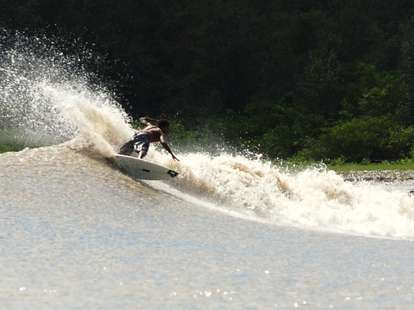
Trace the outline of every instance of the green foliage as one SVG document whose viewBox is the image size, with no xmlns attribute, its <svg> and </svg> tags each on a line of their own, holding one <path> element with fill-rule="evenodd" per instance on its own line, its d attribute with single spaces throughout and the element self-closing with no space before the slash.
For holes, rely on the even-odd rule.
<svg viewBox="0 0 414 310">
<path fill-rule="evenodd" d="M 183 146 L 194 145 L 202 145 L 207 142 L 207 136 L 202 132 L 200 127 L 198 130 L 189 130 L 179 121 L 172 121 L 170 127 L 171 133 L 171 139 L 173 143 Z"/>
<path fill-rule="evenodd" d="M 30 34 L 55 35 L 69 41 L 76 37 L 76 42 L 89 42 L 96 62 L 88 62 L 87 68 L 97 73 L 105 81 L 116 82 L 118 98 L 122 98 L 129 113 L 133 116 L 166 114 L 172 121 L 172 139 L 175 144 L 187 147 L 204 145 L 204 148 L 223 143 L 245 149 L 253 149 L 272 157 L 311 159 L 325 158 L 352 161 L 401 158 L 409 155 L 412 147 L 414 116 L 414 25 L 411 12 L 414 8 L 414 2 L 398 0 L 389 2 L 368 0 L 350 1 L 288 1 L 284 0 L 266 1 L 233 0 L 189 1 L 141 1 L 63 0 L 53 4 L 51 0 L 21 1 L 16 2 L 0 0 L 0 27 L 23 30 Z M 77 54 L 77 44 L 68 44 L 66 54 Z"/>
<path fill-rule="evenodd" d="M 330 128 L 310 145 L 305 152 L 309 157 L 316 159 L 326 158 L 331 159 L 344 158 L 348 161 L 358 162 L 365 160 L 394 160 L 403 157 L 408 156 L 414 141 L 414 127 L 403 127 L 399 125 L 389 117 L 361 117 L 352 119 L 349 121 L 342 122 L 337 125 Z"/>
<path fill-rule="evenodd" d="M 392 114 L 396 115 L 400 112 L 399 109 L 404 96 L 405 89 L 402 86 L 402 80 L 401 75 L 395 72 L 381 72 L 376 69 L 374 65 L 365 63 L 358 63 L 355 67 L 355 77 L 358 83 L 356 88 L 353 93 L 353 97 L 355 101 L 354 107 L 354 111 L 348 111 L 356 116 L 364 115 L 367 116 L 378 116 Z"/>
<path fill-rule="evenodd" d="M 14 144 L 16 145 L 6 144 L 0 144 L 0 153 L 10 152 L 14 152 L 22 150 L 24 147 L 25 146 Z"/>
</svg>

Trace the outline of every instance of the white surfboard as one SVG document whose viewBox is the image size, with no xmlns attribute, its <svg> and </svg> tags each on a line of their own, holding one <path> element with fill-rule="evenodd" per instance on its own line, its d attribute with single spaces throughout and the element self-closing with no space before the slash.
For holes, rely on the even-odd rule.
<svg viewBox="0 0 414 310">
<path fill-rule="evenodd" d="M 170 179 L 175 177 L 179 174 L 177 172 L 165 167 L 143 160 L 130 156 L 118 154 L 114 158 L 115 162 L 120 169 L 130 176 L 137 179 L 154 180 Z"/>
</svg>

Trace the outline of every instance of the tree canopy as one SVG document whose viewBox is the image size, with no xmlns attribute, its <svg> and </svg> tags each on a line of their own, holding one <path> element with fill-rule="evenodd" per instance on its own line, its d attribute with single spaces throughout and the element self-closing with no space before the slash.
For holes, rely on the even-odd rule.
<svg viewBox="0 0 414 310">
<path fill-rule="evenodd" d="M 144 114 L 165 115 L 176 120 L 181 132 L 219 132 L 228 143 L 240 146 L 256 147 L 271 157 L 285 157 L 298 156 L 315 159 L 340 157 L 352 161 L 394 159 L 410 156 L 413 144 L 414 128 L 414 21 L 412 17 L 414 2 L 406 0 L 385 1 L 381 0 L 280 0 L 264 1 L 242 0 L 207 0 L 203 1 L 171 0 L 24 0 L 9 1 L 0 0 L 0 27 L 36 34 L 56 35 L 69 40 L 76 38 L 92 44 L 94 53 L 102 59 L 89 67 L 105 80 L 114 82 L 128 112 L 135 116 Z M 73 44 L 68 47 L 68 52 L 76 48 Z"/>
</svg>

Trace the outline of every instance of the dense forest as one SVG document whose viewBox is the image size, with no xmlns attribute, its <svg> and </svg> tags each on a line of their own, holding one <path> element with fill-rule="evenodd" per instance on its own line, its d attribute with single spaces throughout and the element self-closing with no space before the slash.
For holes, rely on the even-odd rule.
<svg viewBox="0 0 414 310">
<path fill-rule="evenodd" d="M 339 159 L 348 161 L 375 160 L 391 160 L 414 156 L 414 0 L 279 0 L 265 1 L 243 0 L 117 0 L 0 0 L 0 28 L 23 31 L 35 35 L 58 36 L 72 42 L 74 38 L 92 47 L 96 59 L 88 68 L 99 75 L 104 82 L 113 83 L 127 111 L 135 117 L 146 114 L 157 116 L 164 115 L 174 121 L 175 135 L 188 139 L 208 142 L 209 137 L 217 137 L 236 147 L 258 150 L 272 158 Z M 68 53 L 77 47 L 68 43 Z"/>
</svg>

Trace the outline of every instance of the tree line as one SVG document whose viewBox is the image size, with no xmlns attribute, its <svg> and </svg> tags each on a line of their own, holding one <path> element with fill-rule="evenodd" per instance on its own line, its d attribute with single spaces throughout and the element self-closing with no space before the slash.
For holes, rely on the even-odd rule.
<svg viewBox="0 0 414 310">
<path fill-rule="evenodd" d="M 414 20 L 413 16 L 414 2 L 407 0 L 281 0 L 265 1 L 243 0 L 118 0 L 20 0 L 12 1 L 0 0 L 0 27 L 29 33 L 59 36 L 68 40 L 75 38 L 90 43 L 97 57 L 89 67 L 106 81 L 114 83 L 127 111 L 135 117 L 145 114 L 164 115 L 172 119 L 177 136 L 190 141 L 202 141 L 209 143 L 217 136 L 233 146 L 258 150 L 272 158 L 341 159 L 348 161 L 375 160 L 391 160 L 414 156 Z M 68 53 L 73 52 L 76 46 L 68 44 Z"/>
</svg>

